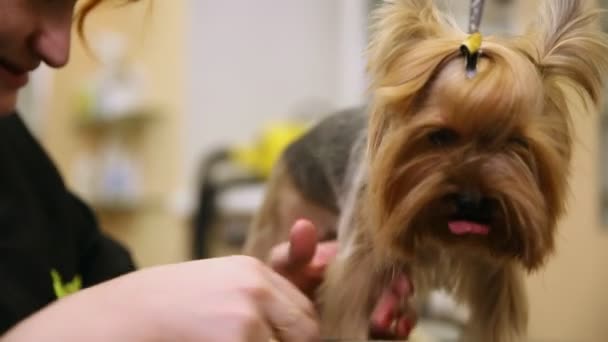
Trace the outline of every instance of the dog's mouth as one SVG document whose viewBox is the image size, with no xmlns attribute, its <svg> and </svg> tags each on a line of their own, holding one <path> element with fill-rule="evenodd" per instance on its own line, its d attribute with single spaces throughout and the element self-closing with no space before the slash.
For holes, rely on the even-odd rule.
<svg viewBox="0 0 608 342">
<path fill-rule="evenodd" d="M 448 222 L 448 227 L 450 231 L 454 235 L 460 236 L 467 235 L 474 235 L 485 236 L 489 235 L 490 231 L 490 226 L 484 223 L 467 220 L 452 220 Z"/>
<path fill-rule="evenodd" d="M 447 223 L 447 227 L 452 235 L 459 236 L 471 235 L 474 236 L 486 236 L 490 234 L 490 223 L 493 222 L 493 216 L 495 205 L 495 200 L 484 196 L 480 193 L 471 191 L 448 195 L 445 199 L 454 212 L 450 215 Z"/>
</svg>

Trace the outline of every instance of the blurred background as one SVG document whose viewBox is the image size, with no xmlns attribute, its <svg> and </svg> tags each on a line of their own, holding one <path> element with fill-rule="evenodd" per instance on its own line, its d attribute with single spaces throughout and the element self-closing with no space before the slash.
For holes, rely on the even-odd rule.
<svg viewBox="0 0 608 342">
<path fill-rule="evenodd" d="M 369 11 L 379 0 L 241 0 L 223 1 L 201 0 L 146 0 L 130 6 L 104 6 L 93 13 L 87 24 L 88 51 L 75 34 L 70 66 L 61 70 L 39 69 L 19 100 L 24 118 L 55 160 L 69 185 L 95 209 L 104 230 L 128 246 L 141 267 L 199 258 L 238 253 L 250 218 L 261 202 L 266 174 L 284 144 L 301 134 L 307 126 L 329 112 L 364 104 L 366 83 L 364 54 Z M 560 226 L 558 251 L 544 270 L 530 276 L 528 283 L 531 306 L 530 336 L 537 341 L 600 341 L 608 338 L 608 325 L 605 318 L 608 305 L 608 167 L 608 122 L 603 115 L 574 117 L 577 134 L 577 145 L 573 163 L 569 213 Z M 518 33 L 535 12 L 536 0 L 487 0 L 483 33 Z M 467 20 L 469 0 L 448 0 L 448 6 L 464 29 Z"/>
</svg>

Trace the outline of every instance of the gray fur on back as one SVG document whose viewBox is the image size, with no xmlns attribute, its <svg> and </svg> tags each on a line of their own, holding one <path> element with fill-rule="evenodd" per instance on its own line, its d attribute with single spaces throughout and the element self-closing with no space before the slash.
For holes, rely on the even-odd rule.
<svg viewBox="0 0 608 342">
<path fill-rule="evenodd" d="M 350 178 L 351 166 L 361 154 L 365 139 L 367 124 L 366 108 L 358 108 L 341 111 L 329 116 L 317 124 L 307 133 L 288 147 L 283 156 L 287 169 L 296 186 L 306 199 L 338 214 L 340 210 L 342 199 Z"/>
</svg>

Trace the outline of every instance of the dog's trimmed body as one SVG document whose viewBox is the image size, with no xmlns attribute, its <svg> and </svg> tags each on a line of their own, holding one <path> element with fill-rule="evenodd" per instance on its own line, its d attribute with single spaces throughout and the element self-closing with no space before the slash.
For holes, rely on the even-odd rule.
<svg viewBox="0 0 608 342">
<path fill-rule="evenodd" d="M 367 119 L 364 108 L 357 108 L 336 113 L 321 122 L 313 129 L 289 146 L 283 154 L 274 170 L 268 185 L 267 194 L 260 213 L 256 216 L 251 233 L 246 241 L 245 252 L 260 259 L 264 259 L 272 246 L 287 239 L 286 225 L 291 225 L 297 218 L 306 218 L 312 221 L 319 231 L 319 237 L 323 240 L 335 239 L 337 232 L 337 221 L 344 205 L 346 191 L 350 186 L 353 170 L 358 164 L 366 137 Z"/>
<path fill-rule="evenodd" d="M 265 202 L 254 223 L 244 252 L 264 260 L 272 246 L 287 239 L 287 230 L 299 216 L 311 219 L 327 239 L 337 234 L 340 250 L 330 267 L 319 294 L 323 337 L 363 339 L 368 337 L 370 313 L 380 291 L 400 272 L 408 274 L 420 299 L 433 289 L 446 289 L 472 312 L 462 341 L 514 342 L 524 340 L 528 317 L 523 274 L 540 268 L 553 251 L 556 223 L 565 210 L 568 171 L 572 147 L 571 116 L 598 108 L 603 77 L 608 70 L 608 39 L 593 25 L 597 14 L 583 5 L 584 0 L 547 0 L 540 24 L 527 36 L 511 40 L 489 39 L 484 43 L 476 77 L 468 80 L 457 47 L 463 36 L 446 24 L 430 0 L 389 0 L 379 9 L 369 53 L 373 96 L 370 108 L 332 115 L 287 149 L 271 177 Z"/>
</svg>

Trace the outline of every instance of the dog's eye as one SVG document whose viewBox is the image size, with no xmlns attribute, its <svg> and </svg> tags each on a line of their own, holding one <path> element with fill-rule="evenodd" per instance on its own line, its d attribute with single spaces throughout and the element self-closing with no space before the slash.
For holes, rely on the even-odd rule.
<svg viewBox="0 0 608 342">
<path fill-rule="evenodd" d="M 429 135 L 429 139 L 432 144 L 436 146 L 445 146 L 453 144 L 458 141 L 458 134 L 454 131 L 450 129 L 444 128 L 430 133 Z"/>
<path fill-rule="evenodd" d="M 529 149 L 529 142 L 523 137 L 517 136 L 509 138 L 509 142 L 512 144 L 520 147 L 525 149 Z"/>
</svg>

